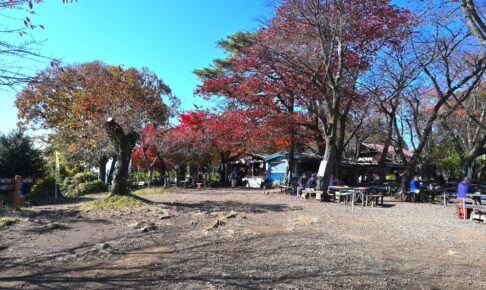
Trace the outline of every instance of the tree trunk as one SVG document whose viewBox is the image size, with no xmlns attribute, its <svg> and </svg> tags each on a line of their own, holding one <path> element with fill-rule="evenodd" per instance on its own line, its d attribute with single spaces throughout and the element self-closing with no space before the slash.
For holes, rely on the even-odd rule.
<svg viewBox="0 0 486 290">
<path fill-rule="evenodd" d="M 220 182 L 223 184 L 225 184 L 227 181 L 227 165 L 226 167 L 227 158 L 226 154 L 224 152 L 220 152 L 221 166 Z"/>
<path fill-rule="evenodd" d="M 131 158 L 132 152 L 138 138 L 138 134 L 131 132 L 127 134 L 124 132 L 120 125 L 115 122 L 114 120 L 110 120 L 107 125 L 108 125 L 108 132 L 115 146 L 114 146 L 117 153 L 117 161 L 115 167 L 115 171 L 111 193 L 113 195 L 127 195 L 130 193 L 128 180 L 129 178 L 128 173 L 130 160 Z"/>
<path fill-rule="evenodd" d="M 286 183 L 287 187 L 292 185 L 292 178 L 294 166 L 295 145 L 295 130 L 293 129 L 291 130 L 290 141 L 289 146 L 287 159 L 288 165 L 286 176 L 288 177 Z"/>
<path fill-rule="evenodd" d="M 161 181 L 163 186 L 166 187 L 168 186 L 167 182 L 166 173 L 166 168 L 164 160 L 160 157 L 163 157 L 159 154 L 158 153 L 159 164 L 158 169 Z"/>
<path fill-rule="evenodd" d="M 115 154 L 112 158 L 112 162 L 110 166 L 110 169 L 108 175 L 108 179 L 107 183 L 110 184 L 111 184 L 113 179 L 115 168 L 115 164 L 116 166 L 118 156 L 116 155 Z"/>
<path fill-rule="evenodd" d="M 461 162 L 461 179 L 465 177 L 468 177 L 471 181 L 472 175 L 472 169 L 474 161 L 475 158 L 465 157 L 467 158 L 463 158 Z"/>
<path fill-rule="evenodd" d="M 324 155 L 323 160 L 328 162 L 327 163 L 324 171 L 324 175 L 320 181 L 321 187 L 326 192 L 329 185 L 329 183 L 330 177 L 335 174 L 335 169 L 336 153 L 335 138 L 326 138 L 326 149 Z"/>
<path fill-rule="evenodd" d="M 152 181 L 154 172 L 152 166 L 149 161 L 148 159 L 147 152 L 148 147 L 147 146 L 143 146 L 142 149 L 143 154 L 143 158 L 145 166 L 148 171 L 149 175 L 148 181 Z"/>
<path fill-rule="evenodd" d="M 105 156 L 101 156 L 99 160 L 99 165 L 98 180 L 104 183 L 106 182 L 106 164 L 107 166 L 108 158 Z"/>
</svg>

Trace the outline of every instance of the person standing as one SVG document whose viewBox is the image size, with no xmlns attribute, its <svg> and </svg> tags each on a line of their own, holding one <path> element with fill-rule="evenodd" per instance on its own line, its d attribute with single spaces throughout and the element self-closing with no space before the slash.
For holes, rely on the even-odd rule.
<svg viewBox="0 0 486 290">
<path fill-rule="evenodd" d="M 461 206 L 456 208 L 456 212 L 459 218 L 468 218 L 468 212 L 467 208 L 465 213 L 463 207 L 466 201 L 467 195 L 468 193 L 472 192 L 472 187 L 469 181 L 468 177 L 465 177 L 462 182 L 458 184 L 457 191 L 457 198 L 455 202 L 456 203 Z"/>
<path fill-rule="evenodd" d="M 232 188 L 236 188 L 237 183 L 238 175 L 235 168 L 234 170 L 233 168 L 233 170 L 230 175 L 231 187 Z"/>
<path fill-rule="evenodd" d="M 458 184 L 457 193 L 457 198 L 459 199 L 463 199 L 467 197 L 467 194 L 471 192 L 471 185 L 469 181 L 468 177 L 465 177 L 462 182 Z"/>
</svg>

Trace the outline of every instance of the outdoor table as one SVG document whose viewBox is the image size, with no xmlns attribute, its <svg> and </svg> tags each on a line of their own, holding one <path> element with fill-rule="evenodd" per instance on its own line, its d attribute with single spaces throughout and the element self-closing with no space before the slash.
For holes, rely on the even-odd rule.
<svg viewBox="0 0 486 290">
<path fill-rule="evenodd" d="M 486 197 L 486 194 L 482 194 L 481 192 L 477 192 L 473 194 L 468 194 L 466 195 L 467 197 L 472 199 L 474 205 L 482 205 L 481 199 Z"/>
<path fill-rule="evenodd" d="M 345 190 L 350 191 L 351 195 L 352 195 L 352 199 L 351 203 L 352 207 L 352 211 L 354 214 L 354 205 L 356 198 L 356 192 L 354 189 L 354 188 L 347 186 L 330 186 L 329 185 L 327 194 L 329 195 L 332 193 L 335 200 L 335 194 L 334 192 L 342 190 Z"/>
<path fill-rule="evenodd" d="M 369 186 L 368 188 L 376 191 L 380 193 L 387 194 L 388 194 L 389 190 L 389 187 L 387 186 Z"/>
<path fill-rule="evenodd" d="M 366 191 L 367 193 L 368 189 L 367 187 L 355 187 L 354 189 L 357 194 L 359 194 L 359 197 L 361 201 L 362 206 L 364 206 Z"/>
</svg>

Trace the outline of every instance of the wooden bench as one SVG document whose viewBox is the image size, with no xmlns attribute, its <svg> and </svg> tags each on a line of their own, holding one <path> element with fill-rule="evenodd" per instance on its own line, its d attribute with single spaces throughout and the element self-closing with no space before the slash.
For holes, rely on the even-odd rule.
<svg viewBox="0 0 486 290">
<path fill-rule="evenodd" d="M 485 212 L 486 214 L 486 206 L 484 205 L 475 205 L 466 203 L 466 199 L 459 198 L 452 201 L 455 203 L 456 208 L 456 212 L 459 218 L 467 219 L 469 215 L 470 216 L 472 220 L 474 213 L 478 213 L 483 216 Z"/>
<path fill-rule="evenodd" d="M 321 196 L 323 192 L 324 191 L 313 190 L 315 189 L 309 189 L 307 188 L 302 190 L 302 195 L 300 196 L 304 199 L 306 199 L 308 195 L 310 197 L 315 196 L 317 200 L 317 196 L 319 196 L 319 200 Z"/>
</svg>

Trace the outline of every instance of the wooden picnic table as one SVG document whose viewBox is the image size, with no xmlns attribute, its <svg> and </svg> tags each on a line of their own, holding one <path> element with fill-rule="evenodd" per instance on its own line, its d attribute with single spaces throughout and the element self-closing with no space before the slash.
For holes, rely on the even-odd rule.
<svg viewBox="0 0 486 290">
<path fill-rule="evenodd" d="M 328 189 L 328 193 L 327 191 L 328 196 L 333 196 L 334 200 L 338 199 L 335 197 L 339 196 L 339 202 L 342 196 L 343 197 L 347 199 L 350 197 L 351 198 L 352 212 L 354 212 L 354 206 L 356 199 L 356 192 L 353 187 L 345 186 L 329 186 Z"/>
<path fill-rule="evenodd" d="M 486 197 L 486 194 L 482 194 L 481 192 L 478 192 L 474 193 L 465 195 L 469 198 L 472 199 L 474 205 L 482 205 L 482 201 L 481 203 L 482 198 Z"/>
<path fill-rule="evenodd" d="M 462 208 L 463 210 L 463 218 L 464 220 L 467 219 L 467 209 L 478 210 L 482 211 L 486 211 L 486 206 L 480 205 L 471 204 L 467 204 L 467 198 L 457 198 L 456 201 L 456 207 Z M 475 195 L 473 194 L 467 194 L 470 195 Z M 481 195 L 479 196 L 483 196 L 485 195 Z"/>
</svg>

